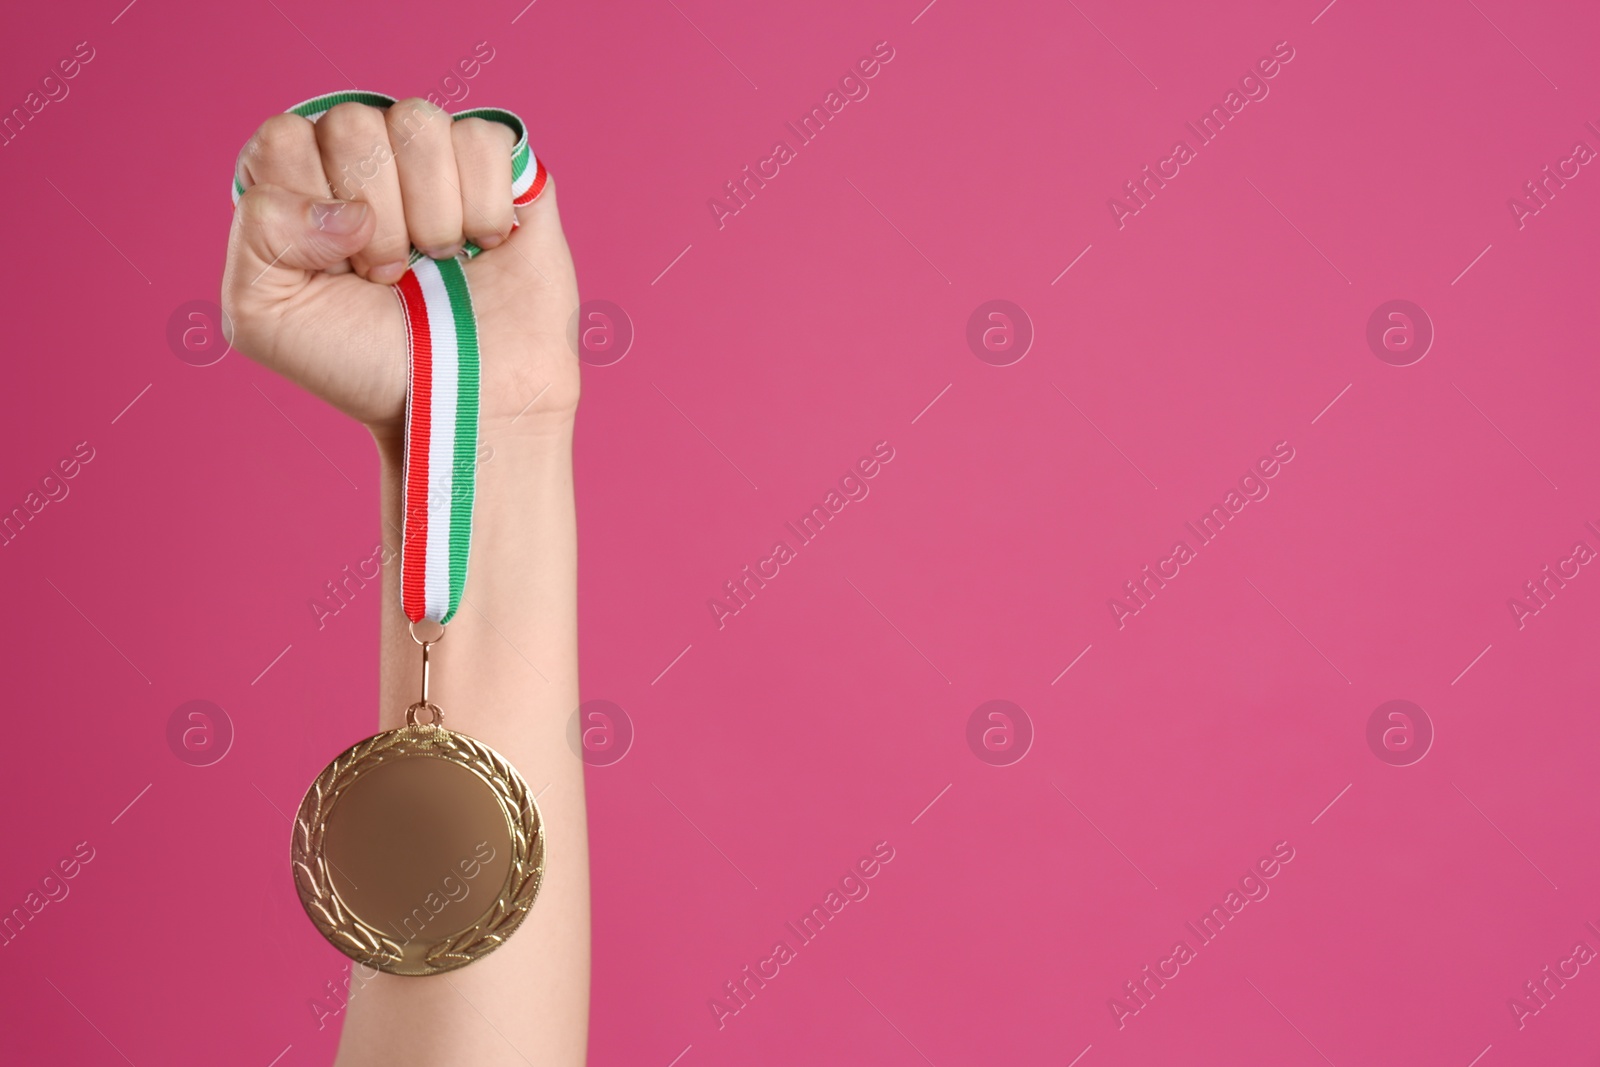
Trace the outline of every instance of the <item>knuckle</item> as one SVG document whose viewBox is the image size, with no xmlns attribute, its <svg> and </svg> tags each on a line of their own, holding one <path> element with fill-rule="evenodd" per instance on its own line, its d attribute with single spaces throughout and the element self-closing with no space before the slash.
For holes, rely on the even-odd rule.
<svg viewBox="0 0 1600 1067">
<path fill-rule="evenodd" d="M 453 124 L 452 129 L 455 136 L 462 139 L 482 138 L 492 125 L 488 120 L 477 116 L 470 116 L 457 119 Z"/>
<path fill-rule="evenodd" d="M 399 101 L 386 112 L 385 119 L 390 138 L 397 150 L 402 149 L 414 139 L 438 131 L 447 133 L 449 118 L 443 110 L 424 98 L 414 97 Z"/>
<path fill-rule="evenodd" d="M 317 121 L 316 126 L 319 141 L 329 146 L 341 148 L 353 147 L 368 148 L 384 135 L 386 129 L 383 113 L 374 108 L 352 102 L 344 102 L 332 108 Z"/>
<path fill-rule="evenodd" d="M 316 122 L 317 139 L 323 151 L 329 180 L 343 198 L 364 199 L 370 182 L 387 180 L 381 177 L 394 158 L 387 134 L 384 114 L 377 109 L 348 101 L 331 109 Z M 332 168 L 333 161 L 339 164 L 336 173 Z"/>
<path fill-rule="evenodd" d="M 455 121 L 452 127 L 452 134 L 459 149 L 475 153 L 489 151 L 509 153 L 514 141 L 510 128 L 501 123 L 478 117 L 469 117 Z"/>
<path fill-rule="evenodd" d="M 245 190 L 235 206 L 235 212 L 242 228 L 248 230 L 261 228 L 268 220 L 271 213 L 271 186 L 257 184 Z"/>
<path fill-rule="evenodd" d="M 311 123 L 303 117 L 285 112 L 266 119 L 246 144 L 245 153 L 248 160 L 260 160 L 268 157 L 281 156 L 305 149 L 314 144 L 314 135 Z"/>
</svg>

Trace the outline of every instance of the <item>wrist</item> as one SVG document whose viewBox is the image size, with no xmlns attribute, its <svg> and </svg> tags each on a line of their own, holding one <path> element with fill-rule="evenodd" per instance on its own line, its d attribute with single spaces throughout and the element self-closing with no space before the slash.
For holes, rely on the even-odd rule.
<svg viewBox="0 0 1600 1067">
<path fill-rule="evenodd" d="M 541 413 L 520 418 L 487 420 L 479 426 L 478 463 L 481 472 L 484 465 L 500 457 L 512 463 L 536 462 L 542 465 L 551 458 L 570 455 L 574 430 L 574 416 L 570 413 L 560 415 Z M 381 465 L 398 471 L 404 468 L 405 428 L 402 420 L 398 425 L 371 424 L 367 426 L 377 448 Z"/>
</svg>

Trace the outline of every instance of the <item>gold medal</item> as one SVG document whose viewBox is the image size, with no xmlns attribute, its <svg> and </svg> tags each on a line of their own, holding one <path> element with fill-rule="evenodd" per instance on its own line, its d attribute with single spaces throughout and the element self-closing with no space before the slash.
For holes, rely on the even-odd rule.
<svg viewBox="0 0 1600 1067">
<path fill-rule="evenodd" d="M 490 746 L 443 726 L 440 709 L 428 699 L 428 650 L 432 643 L 420 641 L 424 659 L 422 699 L 407 709 L 405 726 L 379 733 L 343 751 L 312 783 L 300 805 L 294 825 L 293 864 L 296 886 L 308 916 L 329 941 L 352 959 L 393 975 L 434 975 L 466 965 L 502 944 L 522 921 L 535 899 L 543 873 L 545 837 L 536 800 L 515 768 Z"/>
</svg>

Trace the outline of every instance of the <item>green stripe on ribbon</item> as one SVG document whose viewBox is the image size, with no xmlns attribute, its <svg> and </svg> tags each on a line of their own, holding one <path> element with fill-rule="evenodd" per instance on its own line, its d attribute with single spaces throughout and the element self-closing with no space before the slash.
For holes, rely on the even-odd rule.
<svg viewBox="0 0 1600 1067">
<path fill-rule="evenodd" d="M 304 117 L 309 117 L 323 113 L 342 103 L 356 103 L 386 110 L 396 102 L 394 98 L 379 93 L 356 90 L 349 90 L 319 96 L 303 102 L 290 109 L 290 112 Z"/>
<path fill-rule="evenodd" d="M 456 333 L 458 389 L 453 459 L 450 515 L 449 592 L 447 612 L 440 621 L 447 624 L 457 611 L 464 590 L 470 544 L 474 500 L 479 413 L 480 367 L 478 339 L 474 308 L 461 263 L 451 259 L 435 261 L 449 297 Z"/>
</svg>

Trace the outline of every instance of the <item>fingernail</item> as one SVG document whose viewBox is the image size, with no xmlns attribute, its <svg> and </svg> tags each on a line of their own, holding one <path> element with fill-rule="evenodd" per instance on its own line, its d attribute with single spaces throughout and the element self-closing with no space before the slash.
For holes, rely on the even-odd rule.
<svg viewBox="0 0 1600 1067">
<path fill-rule="evenodd" d="M 358 231 L 366 219 L 368 205 L 363 202 L 332 200 L 330 201 L 313 201 L 311 208 L 312 220 L 318 230 L 337 235 L 348 235 Z"/>
<path fill-rule="evenodd" d="M 475 240 L 479 247 L 487 250 L 501 245 L 505 239 L 503 235 L 497 234 L 489 234 Z"/>
<path fill-rule="evenodd" d="M 380 284 L 391 284 L 398 281 L 404 274 L 409 267 L 405 260 L 385 264 L 372 268 L 368 273 L 368 280 Z"/>
<path fill-rule="evenodd" d="M 437 260 L 453 259 L 463 251 L 463 246 L 460 242 L 446 248 L 440 249 L 423 249 L 424 253 L 431 258 Z"/>
</svg>

